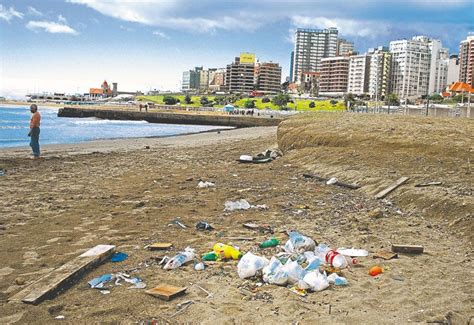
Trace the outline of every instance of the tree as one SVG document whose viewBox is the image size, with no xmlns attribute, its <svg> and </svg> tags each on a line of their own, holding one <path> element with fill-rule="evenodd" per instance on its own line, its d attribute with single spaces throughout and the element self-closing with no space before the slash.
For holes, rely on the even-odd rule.
<svg viewBox="0 0 474 325">
<path fill-rule="evenodd" d="M 185 96 L 185 103 L 188 104 L 192 104 L 191 96 L 189 94 Z"/>
<path fill-rule="evenodd" d="M 331 101 L 330 99 L 330 104 L 334 106 L 335 105 L 338 103 L 336 100 L 332 99 Z"/>
<path fill-rule="evenodd" d="M 286 93 L 288 91 L 289 83 L 290 82 L 286 81 L 285 82 L 281 84 L 281 87 L 282 91 Z"/>
<path fill-rule="evenodd" d="M 275 105 L 280 107 L 281 110 L 290 100 L 290 99 L 289 95 L 285 94 L 279 94 L 272 99 L 272 103 Z"/>
<path fill-rule="evenodd" d="M 263 97 L 261 101 L 263 103 L 269 103 L 271 100 L 267 97 Z"/>
<path fill-rule="evenodd" d="M 167 95 L 163 97 L 163 102 L 167 105 L 175 105 L 178 101 L 175 97 Z"/>
<path fill-rule="evenodd" d="M 209 104 L 209 101 L 207 97 L 206 96 L 202 96 L 200 99 L 200 101 L 201 105 L 205 106 Z"/>
<path fill-rule="evenodd" d="M 309 108 L 315 108 L 315 106 L 316 106 L 314 101 L 311 101 L 309 104 Z"/>
<path fill-rule="evenodd" d="M 388 105 L 392 105 L 396 106 L 400 105 L 400 102 L 398 96 L 396 94 L 390 93 L 392 94 L 388 94 L 386 100 Z"/>
<path fill-rule="evenodd" d="M 442 96 L 439 94 L 434 94 L 430 96 L 429 99 L 430 101 L 441 102 L 443 100 L 443 96 Z"/>
<path fill-rule="evenodd" d="M 255 108 L 255 100 L 248 99 L 244 104 L 244 107 L 249 109 L 254 108 Z"/>
<path fill-rule="evenodd" d="M 349 108 L 353 108 L 355 104 L 355 98 L 353 94 L 351 93 L 349 93 L 344 96 L 344 101 L 346 109 Z"/>
</svg>

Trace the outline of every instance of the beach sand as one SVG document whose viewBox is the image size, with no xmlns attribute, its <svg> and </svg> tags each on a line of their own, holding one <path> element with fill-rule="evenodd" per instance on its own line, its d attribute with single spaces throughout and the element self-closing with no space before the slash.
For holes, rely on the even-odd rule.
<svg viewBox="0 0 474 325">
<path fill-rule="evenodd" d="M 254 154 L 278 145 L 276 128 L 241 129 L 167 138 L 131 139 L 45 147 L 43 161 L 28 160 L 29 148 L 0 150 L 0 168 L 8 170 L 0 179 L 2 202 L 0 211 L 0 323 L 52 323 L 57 315 L 64 315 L 67 323 L 133 323 L 155 319 L 160 323 L 170 322 L 217 323 L 337 323 L 364 324 L 424 322 L 468 323 L 473 314 L 473 276 L 472 249 L 464 219 L 450 228 L 450 223 L 465 215 L 450 215 L 447 208 L 445 219 L 431 217 L 416 206 L 399 205 L 396 192 L 386 200 L 376 200 L 366 190 L 351 190 L 304 179 L 302 173 L 319 171 L 309 162 L 319 159 L 303 148 L 290 149 L 280 132 L 297 127 L 290 123 L 278 130 L 280 143 L 285 149 L 285 156 L 267 164 L 240 164 L 236 161 L 241 154 Z M 190 245 L 200 254 L 210 251 L 216 242 L 234 243 L 243 250 L 271 257 L 278 249 L 259 250 L 256 245 L 270 236 L 241 227 L 249 221 L 274 225 L 276 236 L 283 242 L 287 240 L 285 230 L 296 229 L 318 241 L 337 247 L 357 247 L 369 250 L 369 257 L 360 259 L 360 265 L 343 271 L 349 282 L 348 287 L 335 287 L 300 298 L 286 288 L 273 285 L 256 286 L 257 280 L 241 280 L 237 274 L 237 262 L 209 263 L 205 271 L 195 271 L 192 264 L 170 271 L 163 270 L 156 264 L 160 256 L 170 256 Z M 96 244 L 115 244 L 118 250 L 129 254 L 129 259 L 120 263 L 106 262 L 93 270 L 62 294 L 37 306 L 7 302 L 8 298 L 49 271 L 67 262 Z M 97 290 L 88 288 L 87 281 L 102 274 L 119 271 L 143 278 L 149 289 L 162 283 L 188 287 L 187 295 L 168 302 L 147 295 L 141 290 L 128 289 L 126 285 L 113 287 L 110 294 L 104 296 Z M 399 254 L 399 258 L 387 261 L 371 258 L 374 252 L 390 249 L 391 243 L 424 245 L 425 253 L 421 255 Z M 224 212 L 224 201 L 245 198 L 253 205 L 266 204 L 270 209 Z M 152 242 L 172 242 L 173 250 L 153 253 L 143 248 Z M 202 220 L 210 222 L 216 229 L 210 232 L 196 231 L 193 225 Z M 372 265 L 381 265 L 386 272 L 376 278 L 366 274 Z M 176 305 L 191 299 L 194 303 L 175 317 Z M 215 182 L 216 188 L 197 189 L 199 180 Z M 189 227 L 184 229 L 169 223 L 176 218 Z M 254 237 L 255 241 L 236 241 L 231 237 Z M 199 285 L 214 294 L 210 298 L 194 284 Z M 333 162 L 347 168 L 347 160 Z M 472 228 L 472 215 L 466 220 Z M 362 182 L 353 175 L 351 181 Z M 317 168 L 324 168 L 322 159 Z M 468 186 L 472 191 L 471 177 Z"/>
</svg>

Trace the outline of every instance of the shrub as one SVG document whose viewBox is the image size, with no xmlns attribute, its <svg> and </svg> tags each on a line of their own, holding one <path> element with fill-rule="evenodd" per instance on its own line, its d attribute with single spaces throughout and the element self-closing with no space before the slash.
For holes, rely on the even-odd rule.
<svg viewBox="0 0 474 325">
<path fill-rule="evenodd" d="M 330 100 L 330 104 L 334 106 L 335 105 L 338 103 L 337 101 L 333 99 L 334 100 Z"/>
<path fill-rule="evenodd" d="M 314 101 L 311 101 L 309 104 L 309 108 L 315 108 L 315 106 L 316 106 Z"/>
<path fill-rule="evenodd" d="M 178 101 L 175 97 L 167 95 L 163 97 L 163 102 L 167 105 L 175 105 Z"/>
<path fill-rule="evenodd" d="M 209 101 L 207 97 L 206 96 L 202 96 L 200 99 L 200 101 L 201 105 L 205 106 L 209 104 Z"/>
<path fill-rule="evenodd" d="M 249 109 L 254 108 L 255 108 L 255 100 L 252 100 L 251 99 L 247 100 L 244 104 L 244 107 Z"/>
<path fill-rule="evenodd" d="M 186 95 L 185 98 L 185 103 L 188 104 L 192 104 L 191 96 L 190 95 Z"/>
<path fill-rule="evenodd" d="M 263 97 L 265 98 L 262 98 L 261 102 L 264 103 L 269 103 L 271 100 L 267 97 Z"/>
</svg>

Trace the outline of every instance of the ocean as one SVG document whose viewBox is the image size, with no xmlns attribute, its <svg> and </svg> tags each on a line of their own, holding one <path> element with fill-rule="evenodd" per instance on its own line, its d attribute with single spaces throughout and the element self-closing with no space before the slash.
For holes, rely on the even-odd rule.
<svg viewBox="0 0 474 325">
<path fill-rule="evenodd" d="M 42 118 L 41 121 L 40 145 L 51 144 L 67 144 L 83 142 L 94 140 L 124 138 L 169 136 L 190 133 L 200 132 L 215 129 L 221 129 L 222 127 L 186 125 L 157 124 L 141 121 L 105 120 L 93 118 L 62 118 L 57 117 L 57 108 L 38 107 Z M 0 105 L 0 148 L 25 146 L 29 146 L 29 138 L 27 135 L 29 131 L 29 121 L 31 117 L 29 106 L 18 106 Z"/>
</svg>

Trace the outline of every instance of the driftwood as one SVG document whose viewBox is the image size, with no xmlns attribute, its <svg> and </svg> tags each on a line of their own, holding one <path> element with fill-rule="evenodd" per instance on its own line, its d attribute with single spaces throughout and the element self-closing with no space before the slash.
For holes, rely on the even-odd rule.
<svg viewBox="0 0 474 325">
<path fill-rule="evenodd" d="M 423 246 L 415 245 L 406 245 L 396 244 L 392 244 L 392 252 L 399 253 L 419 254 L 423 253 L 424 249 L 424 247 Z"/>
<path fill-rule="evenodd" d="M 376 194 L 375 197 L 377 199 L 381 199 L 403 184 L 410 179 L 407 177 L 402 177 L 385 189 Z"/>
<path fill-rule="evenodd" d="M 351 184 L 338 181 L 333 184 L 334 185 L 351 189 L 358 189 L 362 186 L 355 184 Z M 326 178 L 317 175 L 306 173 L 302 175 L 306 178 L 316 179 L 317 181 L 326 182 L 330 179 Z"/>
<path fill-rule="evenodd" d="M 431 182 L 416 184 L 415 187 L 422 187 L 435 186 L 442 185 L 442 182 L 436 181 L 435 182 Z"/>
</svg>

